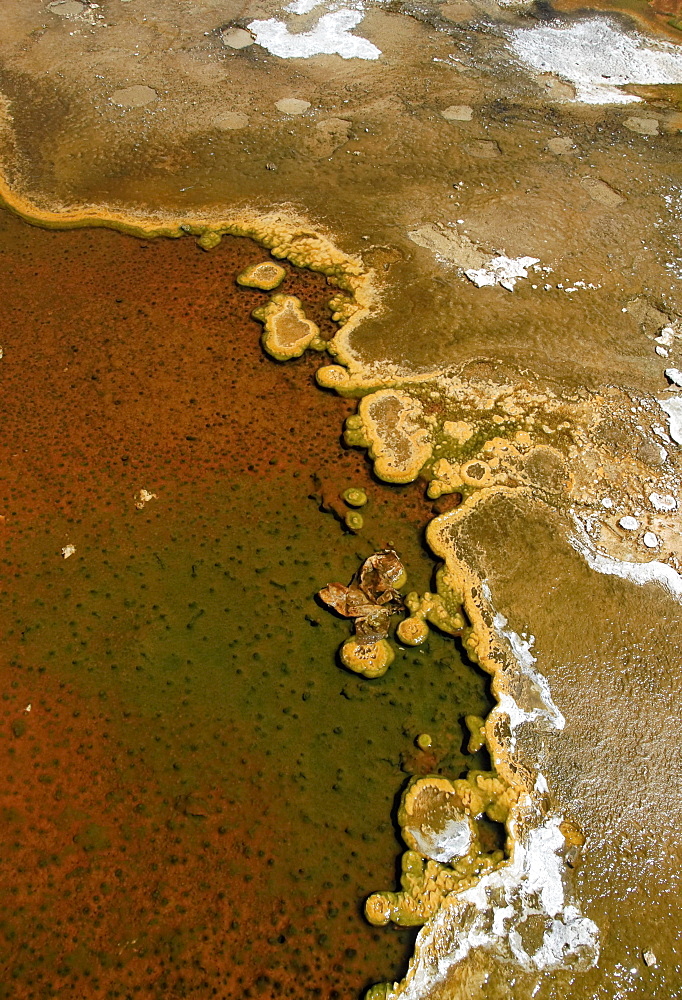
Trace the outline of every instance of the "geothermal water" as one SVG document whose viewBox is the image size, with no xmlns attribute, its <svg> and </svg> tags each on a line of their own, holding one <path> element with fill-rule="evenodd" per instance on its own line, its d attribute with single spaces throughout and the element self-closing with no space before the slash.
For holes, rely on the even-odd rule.
<svg viewBox="0 0 682 1000">
<path fill-rule="evenodd" d="M 414 934 L 408 930 L 380 931 L 367 925 L 360 908 L 369 892 L 393 885 L 398 844 L 391 812 L 419 731 L 428 731 L 445 746 L 449 767 L 458 772 L 479 758 L 463 754 L 462 715 L 486 713 L 490 705 L 484 676 L 462 663 L 451 643 L 435 635 L 426 649 L 401 651 L 389 675 L 370 684 L 338 667 L 334 652 L 349 630 L 315 603 L 314 593 L 329 580 L 351 578 L 359 557 L 388 542 L 399 546 L 418 586 L 427 587 L 432 569 L 418 539 L 431 507 L 414 489 L 382 486 L 372 480 L 362 454 L 339 447 L 338 428 L 348 404 L 315 388 L 307 358 L 285 369 L 263 356 L 251 311 L 266 294 L 237 287 L 235 275 L 265 255 L 249 240 L 226 241 L 210 258 L 190 240 L 147 242 L 111 232 L 48 233 L 2 215 L 4 329 L 3 562 L 3 689 L 2 892 L 8 904 L 3 922 L 1 959 L 7 996 L 213 994 L 224 996 L 355 996 L 377 979 L 398 979 L 406 969 Z M 358 484 L 369 494 L 364 537 L 351 536 L 321 505 L 323 491 L 331 495 Z M 302 298 L 309 315 L 328 327 L 325 280 L 291 267 L 284 287 Z M 140 489 L 156 495 L 138 509 Z"/>
</svg>

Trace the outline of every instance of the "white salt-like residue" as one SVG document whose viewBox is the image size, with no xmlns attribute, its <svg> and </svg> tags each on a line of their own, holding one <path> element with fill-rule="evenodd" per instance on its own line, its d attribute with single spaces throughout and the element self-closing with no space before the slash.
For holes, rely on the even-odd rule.
<svg viewBox="0 0 682 1000">
<path fill-rule="evenodd" d="M 377 60 L 382 52 L 368 40 L 350 33 L 350 29 L 356 27 L 364 17 L 362 11 L 343 8 L 323 15 L 312 29 L 306 32 L 292 33 L 284 22 L 273 18 L 265 20 L 254 20 L 246 26 L 254 34 L 256 42 L 272 54 L 281 58 L 307 58 L 322 54 L 336 54 L 346 59 L 357 58 L 368 60 Z"/>
<path fill-rule="evenodd" d="M 408 981 L 400 993 L 401 1000 L 418 1000 L 429 993 L 437 982 L 442 981 L 453 966 L 463 961 L 473 949 L 483 949 L 496 953 L 506 961 L 514 961 L 527 971 L 566 968 L 588 968 L 596 963 L 599 953 L 599 930 L 595 923 L 581 914 L 578 907 L 566 902 L 562 876 L 565 864 L 559 853 L 566 843 L 559 828 L 563 817 L 551 815 L 516 842 L 511 862 L 484 876 L 472 888 L 452 895 L 420 933 Z M 534 947 L 527 942 L 534 935 L 524 934 L 526 920 L 537 926 L 538 917 L 543 925 L 542 939 Z M 396 995 L 389 990 L 387 1000 Z"/>
<path fill-rule="evenodd" d="M 660 512 L 666 512 L 675 510 L 678 506 L 676 498 L 670 494 L 661 494 L 653 491 L 649 496 L 649 500 L 654 508 L 655 509 Z"/>
<path fill-rule="evenodd" d="M 421 854 L 438 862 L 447 863 L 468 853 L 471 842 L 471 827 L 467 818 L 460 820 L 449 819 L 442 830 L 434 831 L 430 826 L 423 826 L 419 829 L 410 831 Z"/>
<path fill-rule="evenodd" d="M 665 371 L 665 375 L 668 380 L 677 386 L 682 388 L 682 373 L 679 369 L 675 368 L 666 368 Z"/>
<path fill-rule="evenodd" d="M 619 577 L 639 585 L 654 583 L 665 588 L 676 600 L 682 601 L 682 576 L 668 564 L 655 560 L 641 563 L 624 561 L 598 551 L 586 532 L 582 523 L 574 513 L 573 518 L 576 530 L 568 539 L 573 548 L 581 555 L 592 569 L 598 572 Z"/>
<path fill-rule="evenodd" d="M 636 518 L 630 515 L 625 516 L 620 518 L 618 523 L 624 530 L 630 531 L 637 530 L 639 526 L 639 523 Z"/>
<path fill-rule="evenodd" d="M 527 256 L 515 258 L 510 258 L 504 255 L 498 255 L 490 260 L 481 269 L 469 269 L 465 271 L 465 276 L 478 287 L 499 285 L 512 292 L 518 278 L 528 278 L 528 268 L 533 265 L 539 263 L 539 259 Z"/>
<path fill-rule="evenodd" d="M 618 89 L 626 84 L 682 84 L 682 49 L 673 44 L 648 38 L 636 32 L 625 33 L 614 20 L 592 17 L 579 21 L 542 23 L 530 28 L 516 28 L 509 33 L 511 47 L 520 60 L 537 72 L 554 74 L 570 82 L 576 90 L 575 101 L 589 104 L 632 103 L 642 99 Z"/>
<path fill-rule="evenodd" d="M 535 782 L 534 789 L 537 792 L 541 794 L 547 794 L 549 791 L 549 787 L 547 783 L 546 779 L 542 773 L 538 772 Z"/>
<path fill-rule="evenodd" d="M 659 540 L 657 535 L 654 532 L 648 531 L 643 534 L 642 541 L 645 546 L 652 549 L 657 548 L 659 544 Z"/>
<path fill-rule="evenodd" d="M 670 437 L 678 444 L 682 444 L 682 397 L 679 396 L 657 401 L 668 416 L 668 420 Z"/>
<path fill-rule="evenodd" d="M 322 0 L 294 0 L 286 5 L 284 9 L 289 12 L 300 15 L 304 15 L 310 12 L 321 3 L 324 1 Z"/>
<path fill-rule="evenodd" d="M 508 716 L 511 733 L 511 749 L 515 749 L 516 739 L 516 730 L 523 724 L 542 720 L 558 730 L 562 730 L 565 725 L 565 718 L 553 701 L 547 679 L 535 668 L 536 658 L 531 651 L 534 638 L 525 639 L 507 627 L 508 623 L 504 615 L 495 611 L 493 619 L 493 625 L 498 636 L 508 642 L 521 673 L 531 682 L 532 689 L 542 703 L 542 707 L 525 708 L 507 693 L 502 693 L 499 697 L 498 710 Z M 488 584 L 484 581 L 481 589 L 487 601 L 491 603 L 491 596 Z"/>
<path fill-rule="evenodd" d="M 674 328 L 670 326 L 664 326 L 661 330 L 658 336 L 654 338 L 657 343 L 665 347 L 669 347 L 673 344 L 675 336 Z"/>
</svg>

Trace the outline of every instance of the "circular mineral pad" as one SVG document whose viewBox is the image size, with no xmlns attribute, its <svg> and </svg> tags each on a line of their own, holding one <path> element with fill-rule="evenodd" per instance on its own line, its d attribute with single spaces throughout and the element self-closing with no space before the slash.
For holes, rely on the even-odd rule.
<svg viewBox="0 0 682 1000">
<path fill-rule="evenodd" d="M 364 506 L 367 503 L 368 499 L 366 492 L 361 488 L 357 487 L 348 487 L 341 495 L 343 500 L 350 506 L 357 508 Z"/>
<path fill-rule="evenodd" d="M 355 637 L 347 640 L 341 647 L 340 656 L 343 665 L 354 672 L 369 678 L 381 677 L 386 671 L 394 658 L 394 652 L 389 642 L 384 639 L 371 643 L 362 641 Z"/>
<path fill-rule="evenodd" d="M 286 275 L 286 269 L 277 263 L 267 261 L 258 264 L 249 266 L 237 276 L 237 281 L 241 286 L 256 288 L 265 291 L 273 290 L 281 284 Z"/>
</svg>

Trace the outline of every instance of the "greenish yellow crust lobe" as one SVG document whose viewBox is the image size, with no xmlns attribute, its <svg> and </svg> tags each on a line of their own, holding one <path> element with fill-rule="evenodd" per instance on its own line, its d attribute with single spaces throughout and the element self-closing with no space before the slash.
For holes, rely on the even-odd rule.
<svg viewBox="0 0 682 1000">
<path fill-rule="evenodd" d="M 259 307 L 252 312 L 253 317 L 263 323 L 262 346 L 275 360 L 284 361 L 300 356 L 309 348 L 324 350 L 326 345 L 321 339 L 317 325 L 306 317 L 300 300 L 296 297 L 279 293 L 272 296 L 267 304 Z"/>
<path fill-rule="evenodd" d="M 347 444 L 367 448 L 373 461 L 376 475 L 387 482 L 404 483 L 413 481 L 431 456 L 432 447 L 428 427 L 421 403 L 417 398 L 404 391 L 395 389 L 380 389 L 361 400 L 357 413 L 347 419 L 345 427 L 344 437 Z"/>
<path fill-rule="evenodd" d="M 346 668 L 368 678 L 376 678 L 384 675 L 394 658 L 394 652 L 389 642 L 384 639 L 370 643 L 364 642 L 360 639 L 353 637 L 344 642 L 340 650 L 340 657 L 343 664 Z"/>
<path fill-rule="evenodd" d="M 275 263 L 266 261 L 248 267 L 237 276 L 236 280 L 241 286 L 259 289 L 265 291 L 272 291 L 280 285 L 286 276 L 285 268 Z"/>
<path fill-rule="evenodd" d="M 462 611 L 459 595 L 448 588 L 442 566 L 436 575 L 438 593 L 425 592 L 422 596 L 414 592 L 409 593 L 405 599 L 406 606 L 411 613 L 398 627 L 398 636 L 405 644 L 418 645 L 427 638 L 429 624 L 450 635 L 461 635 L 467 624 Z"/>
<path fill-rule="evenodd" d="M 368 499 L 366 492 L 363 489 L 355 487 L 348 487 L 341 495 L 343 500 L 352 507 L 358 508 L 363 506 L 367 503 Z"/>
<path fill-rule="evenodd" d="M 358 532 L 364 527 L 364 517 L 357 511 L 348 511 L 344 517 L 344 523 L 349 530 L 353 532 Z"/>
<path fill-rule="evenodd" d="M 417 616 L 410 616 L 400 622 L 396 631 L 397 637 L 403 645 L 416 646 L 420 645 L 428 639 L 429 629 L 424 619 Z"/>
</svg>

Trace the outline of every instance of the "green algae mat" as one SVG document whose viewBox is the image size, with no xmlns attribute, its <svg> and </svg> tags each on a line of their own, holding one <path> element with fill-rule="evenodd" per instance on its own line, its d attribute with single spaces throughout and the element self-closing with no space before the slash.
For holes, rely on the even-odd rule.
<svg viewBox="0 0 682 1000">
<path fill-rule="evenodd" d="M 206 256 L 191 240 L 146 242 L 108 231 L 43 232 L 4 214 L 0 219 L 4 316 L 2 339 L 3 434 L 0 485 L 2 552 L 2 730 L 0 879 L 6 904 L 0 922 L 0 997 L 180 997 L 355 997 L 374 982 L 402 977 L 415 939 L 412 929 L 370 927 L 362 913 L 368 895 L 397 885 L 397 798 L 411 775 L 440 770 L 452 778 L 485 763 L 484 754 L 466 754 L 465 714 L 486 715 L 490 706 L 485 676 L 462 660 L 452 640 L 434 631 L 419 649 L 399 645 L 390 671 L 371 682 L 344 670 L 336 656 L 350 626 L 324 609 L 315 594 L 331 580 L 347 582 L 369 553 L 392 544 L 407 565 L 409 589 L 428 589 L 434 566 L 422 543 L 422 530 L 432 511 L 418 487 L 393 487 L 373 481 L 363 454 L 342 445 L 339 430 L 355 406 L 314 386 L 315 358 L 279 364 L 263 354 L 251 311 L 267 300 L 262 290 L 237 287 L 236 274 L 268 257 L 254 243 L 234 238 Z M 326 336 L 333 334 L 325 279 L 287 265 L 284 291 L 297 296 Z M 334 515 L 339 495 L 350 486 L 367 492 L 363 529 L 354 535 Z M 426 732 L 436 749 L 419 749 L 417 738 Z"/>
</svg>

